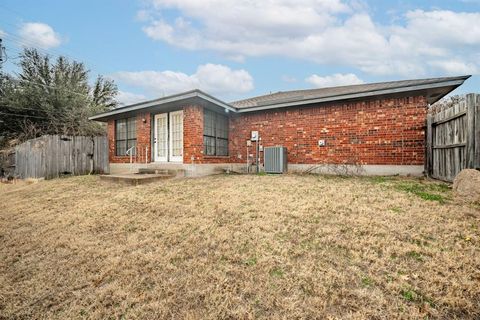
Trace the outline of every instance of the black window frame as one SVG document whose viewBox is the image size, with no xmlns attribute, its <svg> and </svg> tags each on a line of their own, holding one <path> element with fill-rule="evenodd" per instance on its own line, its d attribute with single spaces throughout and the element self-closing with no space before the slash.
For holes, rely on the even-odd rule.
<svg viewBox="0 0 480 320">
<path fill-rule="evenodd" d="M 229 157 L 229 120 L 228 116 L 226 116 L 212 110 L 204 109 L 204 119 L 203 142 L 204 146 L 203 149 L 204 155 L 209 156 L 222 156 Z"/>
<path fill-rule="evenodd" d="M 115 120 L 115 133 L 114 131 L 115 139 L 115 156 L 127 156 L 126 152 L 130 147 L 136 146 L 137 140 L 137 135 L 136 128 L 137 124 L 136 121 L 136 117 L 131 117 L 125 118 Z M 119 139 L 120 132 L 119 131 L 119 125 L 123 122 L 125 126 L 124 138 Z M 132 155 L 136 155 L 136 149 L 134 147 Z M 122 154 L 119 152 L 125 150 Z M 123 144 L 122 148 L 118 147 Z M 134 127 L 132 130 L 132 122 Z"/>
</svg>

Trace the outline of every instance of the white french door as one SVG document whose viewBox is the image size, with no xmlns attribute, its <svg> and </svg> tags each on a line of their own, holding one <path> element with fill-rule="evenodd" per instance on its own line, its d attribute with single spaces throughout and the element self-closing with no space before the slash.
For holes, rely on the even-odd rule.
<svg viewBox="0 0 480 320">
<path fill-rule="evenodd" d="M 169 161 L 174 162 L 183 162 L 183 111 L 174 111 L 176 112 L 157 114 L 154 117 L 154 161 L 159 162 L 165 162 Z"/>
<path fill-rule="evenodd" d="M 161 161 L 165 162 L 168 161 L 168 120 L 167 113 L 162 113 L 164 114 L 159 114 L 155 115 L 154 120 L 154 161 Z"/>
<path fill-rule="evenodd" d="M 177 111 L 169 113 L 169 137 L 170 135 L 169 144 L 169 161 L 176 162 L 183 162 L 183 111 Z"/>
</svg>

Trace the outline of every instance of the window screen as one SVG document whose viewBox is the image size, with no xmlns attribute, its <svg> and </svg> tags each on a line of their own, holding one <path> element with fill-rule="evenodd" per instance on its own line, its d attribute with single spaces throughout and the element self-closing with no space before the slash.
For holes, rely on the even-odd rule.
<svg viewBox="0 0 480 320">
<path fill-rule="evenodd" d="M 204 154 L 214 156 L 228 156 L 228 117 L 225 116 L 206 109 L 204 109 Z"/>
</svg>

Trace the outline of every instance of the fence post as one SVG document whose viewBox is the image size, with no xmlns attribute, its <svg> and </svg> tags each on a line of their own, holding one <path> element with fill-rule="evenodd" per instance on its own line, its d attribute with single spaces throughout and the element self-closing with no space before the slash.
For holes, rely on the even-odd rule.
<svg viewBox="0 0 480 320">
<path fill-rule="evenodd" d="M 475 120 L 476 98 L 476 94 L 471 93 L 466 96 L 467 120 L 467 134 L 465 155 L 466 159 L 466 168 L 474 168 L 475 152 Z"/>
<path fill-rule="evenodd" d="M 425 166 L 425 170 L 427 177 L 431 177 L 432 169 L 433 154 L 432 150 L 433 136 L 432 132 L 433 128 L 433 116 L 430 112 L 427 115 L 427 120 L 426 141 L 426 153 Z"/>
<path fill-rule="evenodd" d="M 480 94 L 475 94 L 475 100 L 474 98 L 475 106 L 475 122 L 474 127 L 475 125 L 474 134 L 475 145 L 474 158 L 474 168 L 479 169 L 480 169 Z"/>
</svg>

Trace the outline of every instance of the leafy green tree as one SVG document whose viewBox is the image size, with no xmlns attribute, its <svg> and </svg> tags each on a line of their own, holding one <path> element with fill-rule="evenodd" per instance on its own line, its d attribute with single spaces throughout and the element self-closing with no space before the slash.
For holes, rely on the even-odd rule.
<svg viewBox="0 0 480 320">
<path fill-rule="evenodd" d="M 43 55 L 35 49 L 24 49 L 19 65 L 20 71 L 18 75 L 12 76 L 4 73 L 0 74 L 0 135 L 9 138 L 29 139 L 44 134 L 88 135 L 105 134 L 105 128 L 99 124 L 88 120 L 88 116 L 115 108 L 117 104 L 115 97 L 118 91 L 115 83 L 111 80 L 98 76 L 92 85 L 89 84 L 89 73 L 84 64 L 76 61 L 71 61 L 64 57 L 60 57 L 53 62 L 48 55 Z"/>
</svg>

